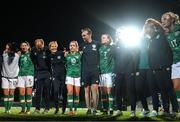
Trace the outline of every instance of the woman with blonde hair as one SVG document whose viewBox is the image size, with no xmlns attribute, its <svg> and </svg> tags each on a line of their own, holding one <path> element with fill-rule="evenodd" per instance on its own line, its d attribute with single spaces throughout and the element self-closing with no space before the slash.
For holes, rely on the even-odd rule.
<svg viewBox="0 0 180 122">
<path fill-rule="evenodd" d="M 51 66 L 51 79 L 53 90 L 54 100 L 55 110 L 54 114 L 58 114 L 59 110 L 59 102 L 60 90 L 62 95 L 63 96 L 62 107 L 62 114 L 64 114 L 66 107 L 67 92 L 65 84 L 65 62 L 64 53 L 62 51 L 58 51 L 58 45 L 57 41 L 51 41 L 49 44 L 49 49 L 50 51 L 49 58 Z"/>
<path fill-rule="evenodd" d="M 168 30 L 166 36 L 167 34 L 167 40 L 172 50 L 173 54 L 173 62 L 172 67 L 171 78 L 173 82 L 174 88 L 176 91 L 177 98 L 180 99 L 180 23 L 179 16 L 176 14 L 172 12 L 167 12 L 163 14 L 161 18 L 162 24 L 165 29 Z"/>
<path fill-rule="evenodd" d="M 34 113 L 35 113 L 39 114 L 40 112 L 42 96 L 44 96 L 45 106 L 45 108 L 43 114 L 45 114 L 49 112 L 50 106 L 50 83 L 51 85 L 50 78 L 50 63 L 48 58 L 49 52 L 49 50 L 47 46 L 45 46 L 44 41 L 43 39 L 36 39 L 35 42 L 35 47 L 32 48 L 32 60 L 34 64 L 35 70 L 35 86 L 36 90 L 35 97 L 36 104 L 35 105 L 35 109 Z M 43 94 L 43 90 L 45 95 L 41 95 Z"/>
<path fill-rule="evenodd" d="M 69 45 L 70 51 L 67 55 L 67 53 L 65 53 L 66 63 L 66 68 L 67 72 L 66 77 L 66 84 L 68 92 L 67 100 L 68 100 L 69 115 L 75 115 L 77 114 L 77 110 L 79 102 L 80 83 L 81 69 L 81 55 L 78 50 L 79 49 L 78 42 L 76 41 L 71 41 Z M 74 106 L 74 112 L 73 109 L 73 104 Z"/>
</svg>

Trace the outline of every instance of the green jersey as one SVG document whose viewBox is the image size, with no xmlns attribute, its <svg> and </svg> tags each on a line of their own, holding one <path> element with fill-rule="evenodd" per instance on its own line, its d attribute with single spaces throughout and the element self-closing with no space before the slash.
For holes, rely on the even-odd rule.
<svg viewBox="0 0 180 122">
<path fill-rule="evenodd" d="M 113 46 L 111 45 L 102 45 L 99 50 L 100 58 L 100 73 L 102 74 L 109 73 L 113 73 L 114 69 L 114 63 L 115 65 L 114 61 L 113 48 Z"/>
<path fill-rule="evenodd" d="M 167 36 L 167 40 L 173 52 L 173 62 L 174 64 L 180 61 L 180 24 L 176 25 L 176 26 L 173 31 L 168 34 Z"/>
<path fill-rule="evenodd" d="M 143 39 L 141 43 L 140 50 L 140 58 L 139 65 L 139 69 L 149 69 L 148 55 L 148 51 L 149 41 L 147 39 Z"/>
<path fill-rule="evenodd" d="M 76 77 L 74 78 L 80 77 L 81 73 L 81 56 L 79 52 L 74 53 L 76 54 L 69 53 L 66 57 L 66 66 L 67 74 L 66 75 L 70 77 Z"/>
<path fill-rule="evenodd" d="M 30 57 L 30 52 L 29 52 L 25 54 L 23 53 L 21 54 L 20 59 L 20 67 L 19 76 L 34 76 L 34 66 Z"/>
</svg>

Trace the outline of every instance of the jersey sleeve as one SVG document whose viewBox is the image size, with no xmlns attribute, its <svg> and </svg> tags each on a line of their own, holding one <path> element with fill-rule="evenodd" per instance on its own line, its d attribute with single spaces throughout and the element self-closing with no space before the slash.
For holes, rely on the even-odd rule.
<svg viewBox="0 0 180 122">
<path fill-rule="evenodd" d="M 97 42 L 98 50 L 102 45 L 100 41 L 96 41 Z"/>
<path fill-rule="evenodd" d="M 48 66 L 49 72 L 51 69 L 51 64 L 50 53 L 50 49 L 49 51 L 48 47 L 46 47 L 45 50 L 47 58 L 46 61 Z"/>
<path fill-rule="evenodd" d="M 65 57 L 63 52 L 61 50 L 61 55 L 63 64 L 65 65 L 66 63 L 66 57 Z"/>
<path fill-rule="evenodd" d="M 32 62 L 33 62 L 34 66 L 36 64 L 35 55 L 35 47 L 33 47 L 30 53 L 30 57 Z"/>
</svg>

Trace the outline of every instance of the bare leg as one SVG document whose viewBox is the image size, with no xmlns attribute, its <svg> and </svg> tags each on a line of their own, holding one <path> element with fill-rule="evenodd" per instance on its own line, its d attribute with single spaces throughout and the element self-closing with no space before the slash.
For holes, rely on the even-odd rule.
<svg viewBox="0 0 180 122">
<path fill-rule="evenodd" d="M 98 90 L 98 85 L 97 84 L 93 84 L 91 87 L 92 94 L 93 100 L 93 106 L 94 110 L 97 110 L 97 104 Z"/>
<path fill-rule="evenodd" d="M 85 95 L 86 107 L 89 109 L 91 109 L 91 101 L 90 97 L 91 99 L 90 94 L 90 86 L 86 86 L 85 89 Z"/>
</svg>

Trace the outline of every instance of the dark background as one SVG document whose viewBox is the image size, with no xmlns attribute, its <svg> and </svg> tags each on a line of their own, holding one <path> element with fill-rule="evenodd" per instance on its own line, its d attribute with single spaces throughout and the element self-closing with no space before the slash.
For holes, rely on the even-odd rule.
<svg viewBox="0 0 180 122">
<path fill-rule="evenodd" d="M 124 25 L 132 25 L 136 26 L 141 29 L 146 19 L 150 17 L 155 19 L 160 20 L 161 16 L 164 12 L 171 11 L 176 13 L 180 15 L 180 0 L 95 0 L 97 1 L 91 0 L 90 1 L 84 0 L 53 0 L 45 1 L 35 0 L 37 1 L 29 0 L 1 0 L 0 3 L 0 53 L 3 49 L 5 44 L 10 41 L 14 41 L 18 43 L 25 40 L 30 42 L 32 47 L 35 39 L 38 38 L 43 38 L 47 45 L 50 40 L 57 40 L 59 44 L 61 49 L 64 47 L 68 47 L 69 42 L 72 40 L 76 40 L 80 43 L 82 42 L 81 35 L 81 28 L 86 27 L 90 27 L 93 32 L 93 38 L 96 40 L 100 40 L 101 34 L 106 33 L 110 33 L 114 39 L 115 35 L 115 32 L 118 27 Z M 18 100 L 18 90 L 16 90 L 15 100 Z M 81 99 L 84 100 L 84 95 L 81 93 Z M 84 94 L 83 90 L 80 91 Z"/>
<path fill-rule="evenodd" d="M 92 0 L 88 1 L 84 0 L 55 0 L 43 1 L 35 0 L 37 1 L 29 0 L 17 1 L 8 0 L 0 2 L 0 46 L 1 52 L 5 43 L 10 41 L 14 41 L 18 43 L 18 44 L 22 41 L 27 40 L 33 45 L 34 40 L 37 38 L 43 38 L 47 44 L 51 40 L 58 40 L 60 48 L 68 46 L 70 40 L 77 40 L 81 43 L 82 42 L 80 29 L 86 26 L 90 27 L 93 31 L 93 38 L 96 40 L 100 40 L 101 33 L 110 33 L 114 38 L 115 31 L 119 26 L 124 25 L 135 25 L 141 29 L 145 20 L 150 17 L 154 18 L 159 20 L 161 16 L 164 12 L 172 11 L 180 15 L 180 0 L 98 0 L 94 1 Z"/>
</svg>

